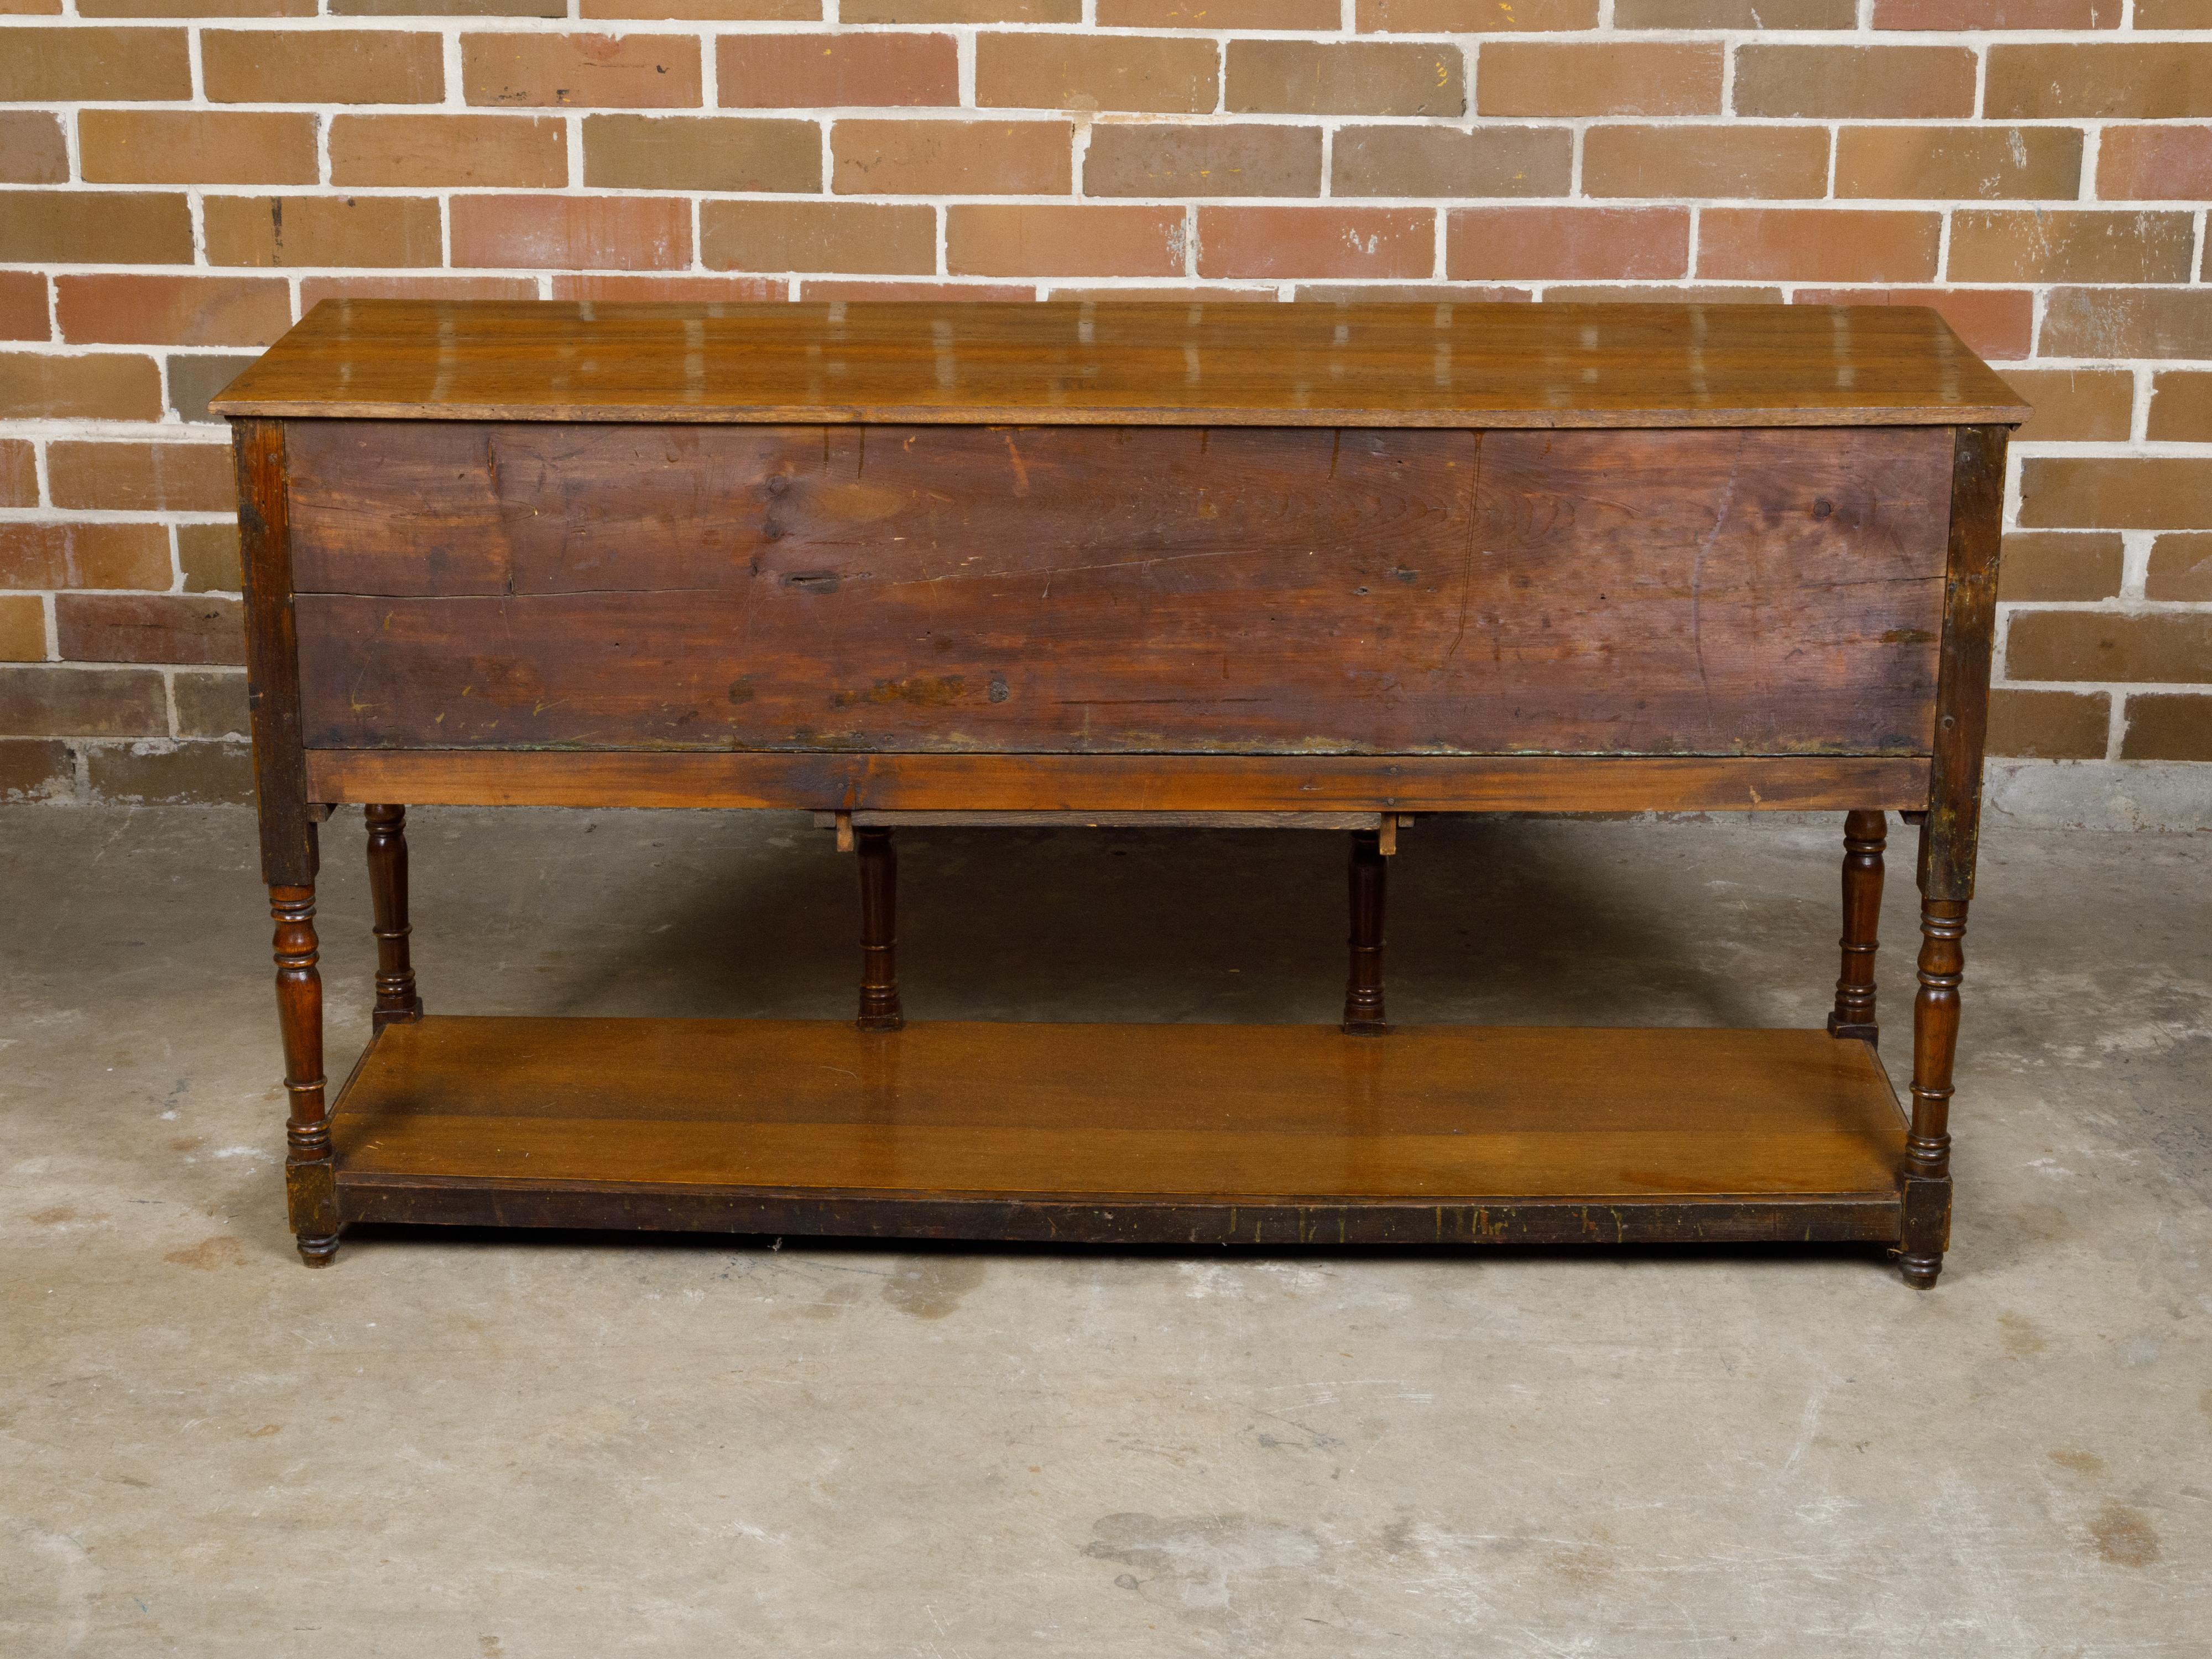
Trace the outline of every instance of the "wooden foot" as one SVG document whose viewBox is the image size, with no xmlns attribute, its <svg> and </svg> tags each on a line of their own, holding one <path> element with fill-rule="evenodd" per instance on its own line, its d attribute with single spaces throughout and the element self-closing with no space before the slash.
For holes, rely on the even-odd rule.
<svg viewBox="0 0 2212 1659">
<path fill-rule="evenodd" d="M 312 885 L 270 886 L 277 998 L 285 1063 L 284 1082 L 290 1104 L 287 1125 L 286 1178 L 289 1218 L 304 1258 L 315 1266 L 327 1261 L 336 1247 L 338 1224 L 323 1060 L 322 987 L 318 968 L 319 942 L 314 926 L 314 890 Z"/>
<path fill-rule="evenodd" d="M 1912 1106 L 1900 1184 L 1904 1227 L 1900 1253 L 1903 1273 L 1908 1282 L 1923 1289 L 1936 1283 L 1948 1247 L 1951 1189 L 1948 1122 L 1960 1012 L 1968 903 L 1964 900 L 1923 900 L 1913 1030 Z"/>
<path fill-rule="evenodd" d="M 372 1027 L 379 1030 L 393 1022 L 419 1020 L 422 1012 L 410 959 L 407 849 L 404 807 L 398 805 L 370 805 L 364 809 L 368 832 L 368 859 L 379 965 L 375 981 L 376 1000 Z"/>
<path fill-rule="evenodd" d="M 1376 830 L 1361 830 L 1353 832 L 1348 866 L 1350 901 L 1349 975 L 1341 1028 L 1348 1034 L 1376 1035 L 1387 1030 L 1383 997 L 1382 960 L 1388 870 Z"/>
<path fill-rule="evenodd" d="M 1861 811 L 1847 814 L 1844 833 L 1845 854 L 1842 872 L 1843 931 L 1839 942 L 1842 956 L 1841 971 L 1827 1027 L 1831 1036 L 1856 1037 L 1878 1047 L 1875 969 L 1884 872 L 1887 819 L 1883 811 Z"/>
<path fill-rule="evenodd" d="M 895 966 L 896 862 L 890 830 L 868 827 L 855 831 L 855 846 L 860 870 L 862 917 L 862 967 L 858 1024 L 866 1030 L 896 1030 L 904 1024 Z"/>
</svg>

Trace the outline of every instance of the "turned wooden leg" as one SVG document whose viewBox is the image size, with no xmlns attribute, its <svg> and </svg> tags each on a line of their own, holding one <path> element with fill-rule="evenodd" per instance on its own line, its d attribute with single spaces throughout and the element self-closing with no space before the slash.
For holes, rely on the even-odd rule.
<svg viewBox="0 0 2212 1659">
<path fill-rule="evenodd" d="M 313 885 L 270 887 L 277 998 L 285 1060 L 285 1085 L 289 1101 L 286 1175 L 289 1215 L 301 1256 L 309 1267 L 325 1266 L 336 1253 L 338 1232 L 334 1174 L 323 1063 L 322 996 Z"/>
<path fill-rule="evenodd" d="M 1341 1029 L 1350 1034 L 1379 1034 L 1387 1030 L 1384 1010 L 1382 963 L 1388 867 L 1376 830 L 1353 831 L 1348 866 L 1350 908 L 1349 972 Z"/>
<path fill-rule="evenodd" d="M 1948 1245 L 1951 1193 L 1948 1121 L 1960 1011 L 1967 902 L 1923 899 L 1913 1027 L 1912 1107 L 1901 1182 L 1903 1207 L 1902 1270 L 1906 1281 L 1923 1289 L 1936 1284 Z"/>
<path fill-rule="evenodd" d="M 370 805 L 364 809 L 368 830 L 368 859 L 379 966 L 375 980 L 376 999 L 372 1028 L 380 1031 L 388 1024 L 420 1020 L 423 1006 L 416 993 L 410 947 L 408 868 L 404 807 L 398 805 Z"/>
<path fill-rule="evenodd" d="M 1887 817 L 1882 811 L 1861 811 L 1847 814 L 1844 833 L 1845 854 L 1842 872 L 1841 972 L 1827 1028 L 1832 1036 L 1856 1037 L 1878 1047 L 1875 969 L 1884 873 Z"/>
<path fill-rule="evenodd" d="M 858 1025 L 866 1030 L 896 1030 L 903 1025 L 895 964 L 896 862 L 890 829 L 864 827 L 854 832 L 860 881 L 862 920 L 862 968 Z"/>
</svg>

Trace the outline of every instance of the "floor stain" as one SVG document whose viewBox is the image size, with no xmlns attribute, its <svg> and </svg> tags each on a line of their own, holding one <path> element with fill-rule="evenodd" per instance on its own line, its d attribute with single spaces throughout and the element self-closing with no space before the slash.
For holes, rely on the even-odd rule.
<svg viewBox="0 0 2212 1659">
<path fill-rule="evenodd" d="M 167 1253 L 163 1258 L 166 1262 L 202 1271 L 213 1271 L 223 1267 L 244 1267 L 246 1263 L 241 1243 L 234 1236 L 222 1235 L 209 1238 L 198 1244 Z"/>
<path fill-rule="evenodd" d="M 2102 1474 L 2106 1467 L 2105 1460 L 2093 1453 L 2069 1449 L 2057 1449 L 2049 1453 L 2051 1461 L 2068 1469 L 2079 1474 L 2092 1475 Z"/>
<path fill-rule="evenodd" d="M 889 1304 L 919 1319 L 942 1319 L 958 1309 L 964 1296 L 981 1284 L 988 1268 L 981 1258 L 948 1255 L 909 1259 L 894 1270 L 883 1287 L 882 1296 Z"/>
<path fill-rule="evenodd" d="M 2027 1358 L 2043 1352 L 2048 1347 L 2047 1341 L 2032 1320 L 2015 1313 L 2005 1313 L 1997 1316 L 2000 1334 L 2007 1352 L 2014 1358 Z"/>
<path fill-rule="evenodd" d="M 64 1205 L 55 1206 L 30 1214 L 27 1219 L 37 1224 L 52 1226 L 63 1224 L 76 1218 L 76 1213 L 73 1206 Z"/>
<path fill-rule="evenodd" d="M 2160 1540 L 2148 1515 L 2138 1509 L 2110 1499 L 2087 1525 L 2098 1556 L 2113 1565 L 2136 1568 L 2146 1567 L 2160 1559 L 2162 1553 Z"/>
</svg>

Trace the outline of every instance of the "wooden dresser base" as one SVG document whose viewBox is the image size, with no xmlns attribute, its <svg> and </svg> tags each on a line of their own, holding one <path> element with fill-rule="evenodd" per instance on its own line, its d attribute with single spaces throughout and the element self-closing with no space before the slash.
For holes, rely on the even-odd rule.
<svg viewBox="0 0 2212 1659">
<path fill-rule="evenodd" d="M 332 1126 L 339 1220 L 1066 1242 L 1242 1244 L 1899 1240 L 1905 1120 L 1872 1048 L 1820 1031 L 1410 1027 L 1370 1037 L 1318 1026 L 1099 1025 L 943 1023 L 868 1033 L 841 1022 L 433 1018 L 382 1029 L 337 1101 Z"/>
</svg>

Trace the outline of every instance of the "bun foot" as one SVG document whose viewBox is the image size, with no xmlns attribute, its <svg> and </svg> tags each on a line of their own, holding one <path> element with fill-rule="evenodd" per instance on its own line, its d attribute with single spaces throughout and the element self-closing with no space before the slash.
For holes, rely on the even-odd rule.
<svg viewBox="0 0 2212 1659">
<path fill-rule="evenodd" d="M 330 1265 L 334 1259 L 338 1248 L 339 1239 L 336 1234 L 316 1237 L 301 1236 L 296 1242 L 298 1251 L 304 1264 L 310 1267 L 322 1267 Z"/>
<path fill-rule="evenodd" d="M 1943 1264 L 1942 1254 L 1908 1254 L 1901 1255 L 1900 1268 L 1905 1281 L 1915 1288 L 1924 1290 L 1931 1288 L 1936 1285 Z"/>
</svg>

